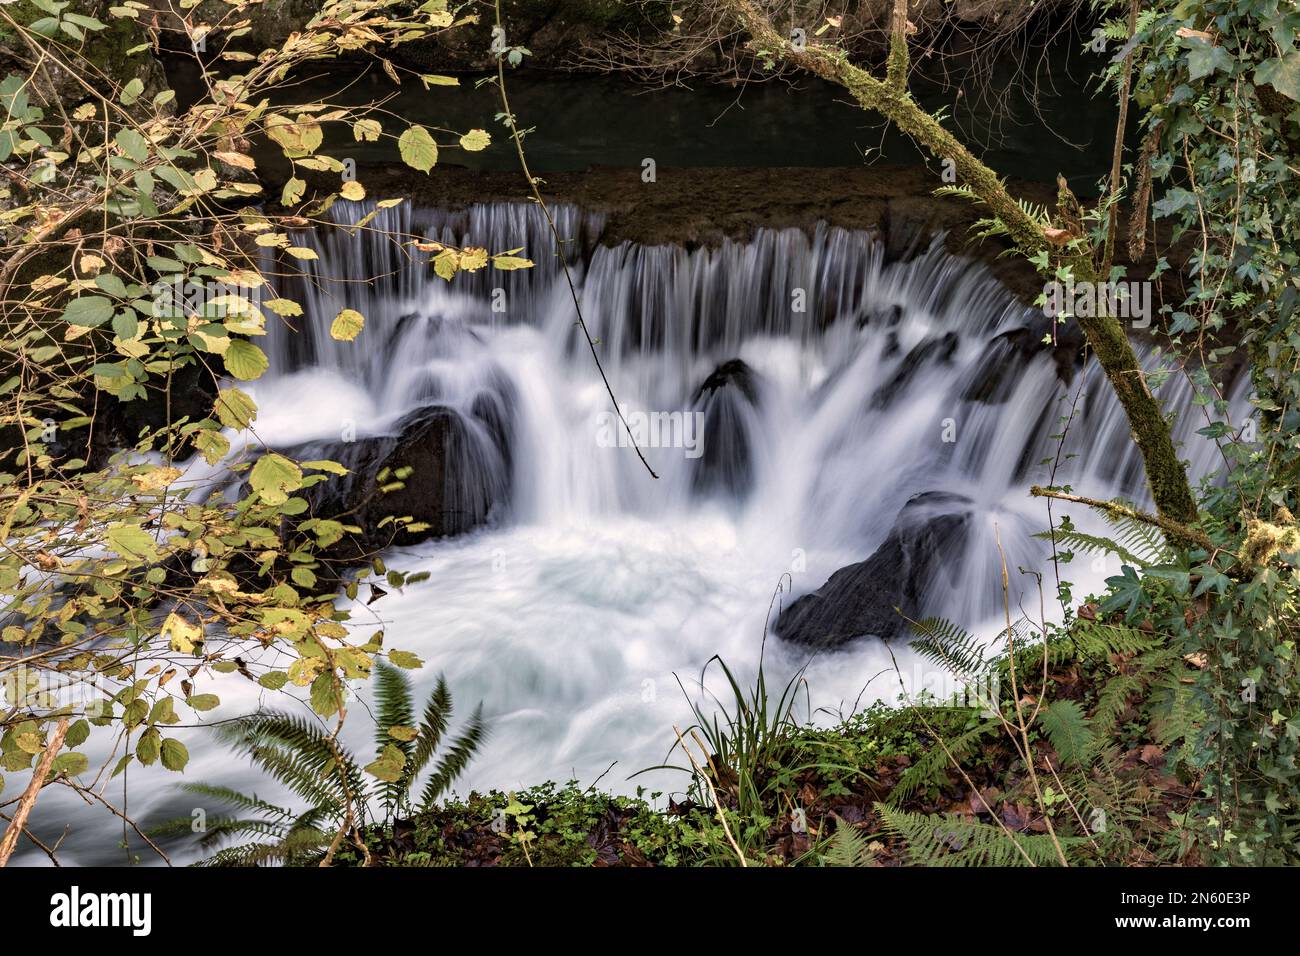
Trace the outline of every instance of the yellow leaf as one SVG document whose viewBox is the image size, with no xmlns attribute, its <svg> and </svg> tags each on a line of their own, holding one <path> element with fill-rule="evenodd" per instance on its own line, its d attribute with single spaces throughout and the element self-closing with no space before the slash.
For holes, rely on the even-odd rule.
<svg viewBox="0 0 1300 956">
<path fill-rule="evenodd" d="M 175 467 L 166 466 L 155 468 L 142 474 L 132 476 L 131 481 L 144 491 L 157 491 L 167 487 L 180 477 L 182 472 Z"/>
<path fill-rule="evenodd" d="M 175 612 L 171 612 L 164 622 L 162 629 L 162 635 L 167 639 L 172 650 L 184 654 L 192 653 L 197 642 L 202 640 L 202 628 L 191 623 Z"/>
<path fill-rule="evenodd" d="M 353 180 L 345 183 L 341 189 L 341 194 L 346 200 L 358 201 L 364 198 L 366 193 L 363 185 L 359 182 Z"/>
<path fill-rule="evenodd" d="M 341 341 L 353 341 L 363 328 L 365 320 L 362 314 L 352 309 L 345 309 L 340 311 L 333 321 L 330 330 L 330 334 L 333 339 Z"/>
</svg>

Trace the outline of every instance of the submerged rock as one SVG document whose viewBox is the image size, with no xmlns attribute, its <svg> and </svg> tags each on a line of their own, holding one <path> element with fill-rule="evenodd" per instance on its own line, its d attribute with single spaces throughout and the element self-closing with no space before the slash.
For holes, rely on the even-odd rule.
<svg viewBox="0 0 1300 956">
<path fill-rule="evenodd" d="M 965 545 L 973 512 L 971 500 L 961 495 L 928 491 L 911 498 L 900 512 L 892 530 L 880 547 L 866 560 L 837 570 L 818 591 L 800 597 L 781 613 L 773 630 L 784 640 L 818 649 L 836 649 L 863 635 L 889 639 L 908 633 L 909 625 L 895 608 L 917 621 L 924 612 L 928 596 L 933 593 L 947 561 L 955 560 Z"/>
<path fill-rule="evenodd" d="M 941 336 L 925 340 L 910 350 L 888 381 L 879 387 L 871 398 L 871 409 L 880 410 L 888 408 L 907 387 L 922 368 L 930 364 L 950 365 L 961 341 L 956 332 L 948 332 Z M 892 333 L 885 347 L 885 357 L 891 357 L 898 352 L 898 340 Z"/>
<path fill-rule="evenodd" d="M 1063 323 L 1054 329 L 1050 318 L 1043 316 L 1018 327 L 1001 332 L 988 343 L 962 395 L 963 400 L 1000 405 L 1008 400 L 1028 365 L 1040 356 L 1048 355 L 1054 363 L 1058 379 L 1068 386 L 1082 360 L 1083 333 L 1076 325 Z M 1055 344 L 1044 340 L 1055 334 Z"/>
<path fill-rule="evenodd" d="M 722 491 L 738 499 L 747 495 L 753 484 L 753 442 L 750 432 L 752 413 L 759 401 L 759 383 L 757 375 L 745 362 L 733 358 L 714 370 L 694 393 L 692 408 L 704 415 L 701 431 L 703 441 L 701 457 L 696 461 L 691 484 L 697 493 L 706 494 Z"/>
</svg>

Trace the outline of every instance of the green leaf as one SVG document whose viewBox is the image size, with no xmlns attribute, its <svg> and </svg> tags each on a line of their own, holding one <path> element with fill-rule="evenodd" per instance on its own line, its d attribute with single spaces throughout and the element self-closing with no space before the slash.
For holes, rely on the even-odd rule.
<svg viewBox="0 0 1300 956">
<path fill-rule="evenodd" d="M 54 775 L 65 773 L 69 776 L 75 776 L 87 770 L 89 764 L 88 759 L 84 754 L 69 751 L 59 755 L 54 759 L 51 770 Z"/>
<path fill-rule="evenodd" d="M 1255 79 L 1258 84 L 1267 84 L 1290 99 L 1300 101 L 1300 53 L 1292 51 L 1280 57 L 1264 61 L 1255 70 Z"/>
<path fill-rule="evenodd" d="M 481 151 L 491 144 L 491 135 L 485 130 L 476 128 L 469 131 L 460 137 L 460 145 L 467 151 L 474 152 Z"/>
<path fill-rule="evenodd" d="M 197 694 L 189 697 L 185 700 L 188 706 L 197 711 L 206 711 L 214 709 L 219 705 L 220 701 L 219 696 L 212 694 Z"/>
<path fill-rule="evenodd" d="M 161 748 L 161 756 L 162 764 L 166 769 L 179 772 L 183 770 L 189 759 L 188 750 L 182 742 L 174 738 L 167 738 L 162 741 Z"/>
<path fill-rule="evenodd" d="M 142 765 L 150 767 L 158 758 L 161 746 L 161 736 L 157 728 L 149 728 L 141 737 L 136 746 L 135 755 Z"/>
<path fill-rule="evenodd" d="M 302 473 L 298 466 L 288 459 L 273 452 L 261 457 L 254 466 L 250 475 L 250 485 L 266 504 L 277 505 L 282 504 L 288 499 L 288 493 L 300 489 L 302 482 Z"/>
<path fill-rule="evenodd" d="M 299 202 L 305 193 L 307 183 L 303 180 L 296 177 L 292 177 L 285 184 L 282 191 L 281 203 L 286 206 L 290 206 Z"/>
<path fill-rule="evenodd" d="M 224 426 L 244 430 L 256 418 L 257 408 L 254 400 L 240 389 L 231 387 L 220 390 L 214 406 L 215 413 Z"/>
<path fill-rule="evenodd" d="M 394 744 L 387 744 L 383 750 L 380 756 L 373 762 L 365 766 L 366 771 L 381 780 L 388 783 L 395 783 L 400 780 L 402 770 L 407 759 L 401 749 Z"/>
<path fill-rule="evenodd" d="M 158 556 L 154 537 L 139 525 L 127 523 L 114 523 L 109 526 L 105 535 L 106 543 L 109 548 L 128 560 L 145 561 L 155 561 Z"/>
<path fill-rule="evenodd" d="M 242 339 L 234 339 L 230 343 L 224 355 L 224 360 L 227 371 L 234 377 L 246 381 L 258 379 L 270 365 L 266 356 L 260 348 Z"/>
<path fill-rule="evenodd" d="M 63 321 L 79 327 L 94 328 L 111 319 L 115 310 L 112 300 L 103 296 L 86 296 L 72 300 L 66 307 L 61 317 Z"/>
<path fill-rule="evenodd" d="M 123 89 L 119 97 L 120 102 L 125 106 L 129 106 L 135 103 L 144 90 L 144 82 L 138 77 L 130 80 Z"/>
<path fill-rule="evenodd" d="M 286 684 L 288 679 L 286 674 L 281 671 L 272 671 L 262 675 L 258 680 L 259 685 L 272 690 L 277 690 L 281 688 Z"/>
<path fill-rule="evenodd" d="M 422 662 L 416 654 L 408 651 L 395 650 L 389 652 L 388 659 L 394 665 L 406 669 L 417 669 L 422 666 Z"/>
<path fill-rule="evenodd" d="M 1231 73 L 1234 63 L 1232 56 L 1223 48 L 1205 41 L 1195 41 L 1189 49 L 1187 56 L 1190 80 L 1199 80 L 1218 70 Z"/>
<path fill-rule="evenodd" d="M 428 173 L 436 163 L 438 156 L 437 146 L 428 131 L 423 126 L 413 125 L 400 135 L 398 145 L 402 160 L 414 169 Z"/>
</svg>

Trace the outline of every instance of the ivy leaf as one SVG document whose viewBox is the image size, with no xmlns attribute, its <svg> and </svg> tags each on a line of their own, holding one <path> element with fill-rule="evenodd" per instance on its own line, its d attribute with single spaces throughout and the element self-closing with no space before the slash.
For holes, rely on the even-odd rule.
<svg viewBox="0 0 1300 956">
<path fill-rule="evenodd" d="M 1300 101 L 1300 53 L 1292 51 L 1281 57 L 1266 60 L 1257 67 L 1254 74 L 1256 83 L 1272 86 L 1278 92 L 1293 100 Z"/>
<path fill-rule="evenodd" d="M 437 146 L 428 131 L 423 126 L 413 125 L 400 135 L 398 145 L 403 162 L 415 169 L 428 173 L 436 163 L 438 158 Z"/>
<path fill-rule="evenodd" d="M 1234 63 L 1233 57 L 1224 48 L 1202 41 L 1196 41 L 1188 51 L 1187 57 L 1190 80 L 1195 81 L 1202 79 L 1217 70 L 1231 73 Z"/>
</svg>

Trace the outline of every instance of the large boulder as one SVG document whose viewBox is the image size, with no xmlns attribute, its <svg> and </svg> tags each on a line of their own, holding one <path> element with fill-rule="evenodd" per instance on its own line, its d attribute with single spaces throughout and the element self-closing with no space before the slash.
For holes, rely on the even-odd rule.
<svg viewBox="0 0 1300 956">
<path fill-rule="evenodd" d="M 738 499 L 747 495 L 753 485 L 753 441 L 750 431 L 750 420 L 759 400 L 760 391 L 757 373 L 742 360 L 732 359 L 718 366 L 695 391 L 692 401 L 693 410 L 702 413 L 702 454 L 696 461 L 692 476 L 693 489 L 700 494 L 724 493 Z"/>
<path fill-rule="evenodd" d="M 410 544 L 426 538 L 452 536 L 468 532 L 499 516 L 509 505 L 512 480 L 510 403 L 507 396 L 487 391 L 472 403 L 469 413 L 443 405 L 430 405 L 409 413 L 394 426 L 392 433 L 329 446 L 311 445 L 287 452 L 297 458 L 330 457 L 346 466 L 350 474 L 318 485 L 309 492 L 310 513 L 316 517 L 337 517 L 364 530 L 341 546 L 344 551 L 372 552 L 392 545 Z M 383 519 L 391 517 L 408 517 L 423 527 L 412 530 Z M 402 487 L 381 490 L 398 481 Z"/>
<path fill-rule="evenodd" d="M 912 497 L 902 509 L 888 537 L 867 560 L 837 570 L 818 591 L 800 597 L 779 615 L 774 629 L 779 638 L 815 649 L 837 649 L 864 635 L 888 640 L 906 633 L 909 625 L 895 608 L 916 621 L 925 613 L 929 600 L 950 576 L 944 565 L 954 566 L 964 548 L 973 514 L 972 502 L 963 496 L 939 492 L 928 492 Z"/>
</svg>

